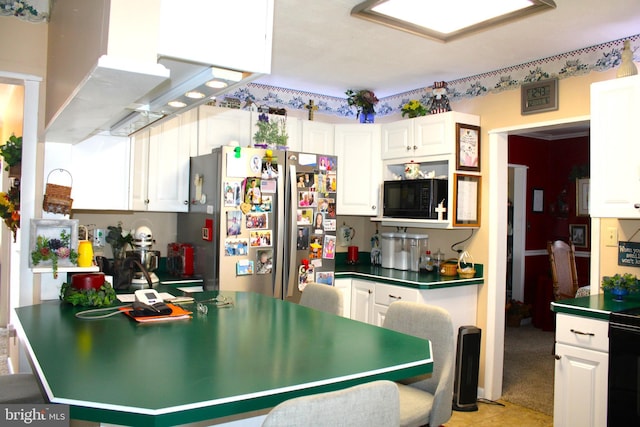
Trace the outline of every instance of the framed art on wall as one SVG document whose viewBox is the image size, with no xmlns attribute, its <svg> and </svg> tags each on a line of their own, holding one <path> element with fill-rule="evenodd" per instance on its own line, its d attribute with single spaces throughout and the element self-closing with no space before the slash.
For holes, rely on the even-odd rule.
<svg viewBox="0 0 640 427">
<path fill-rule="evenodd" d="M 480 172 L 480 127 L 466 124 L 456 123 L 456 169 L 468 171 Z"/>
<path fill-rule="evenodd" d="M 569 230 L 570 238 L 575 247 L 582 247 L 586 249 L 588 240 L 587 233 L 587 224 L 569 224 Z"/>
<path fill-rule="evenodd" d="M 589 216 L 589 178 L 582 178 L 576 180 L 576 216 Z"/>
<path fill-rule="evenodd" d="M 454 174 L 454 200 L 453 207 L 454 211 L 453 222 L 453 226 L 460 227 L 480 227 L 480 187 L 481 177 L 476 175 Z"/>
</svg>

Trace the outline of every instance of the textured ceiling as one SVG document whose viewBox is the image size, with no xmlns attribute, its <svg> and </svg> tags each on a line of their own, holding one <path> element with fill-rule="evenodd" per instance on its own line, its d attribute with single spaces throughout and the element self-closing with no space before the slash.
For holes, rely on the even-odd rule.
<svg viewBox="0 0 640 427">
<path fill-rule="evenodd" d="M 276 0 L 275 9 L 272 71 L 271 75 L 260 78 L 257 83 L 339 97 L 343 97 L 346 89 L 372 89 L 380 98 L 431 85 L 436 81 L 449 81 L 528 62 L 619 39 L 640 33 L 640 0 L 555 0 L 558 8 L 522 20 L 447 43 L 441 43 L 359 19 L 350 16 L 350 10 L 362 0 L 329 0 L 306 2 L 295 0 Z M 445 10 L 439 13 L 455 14 L 454 10 Z M 435 2 L 446 8 L 447 1 Z"/>
</svg>

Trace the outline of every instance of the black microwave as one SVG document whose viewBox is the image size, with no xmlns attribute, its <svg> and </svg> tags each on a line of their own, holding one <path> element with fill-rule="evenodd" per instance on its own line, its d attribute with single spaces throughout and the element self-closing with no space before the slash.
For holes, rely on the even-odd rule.
<svg viewBox="0 0 640 427">
<path fill-rule="evenodd" d="M 429 219 L 438 219 L 438 213 L 436 209 L 441 201 L 446 208 L 448 197 L 448 179 L 417 179 L 415 180 L 403 180 L 385 181 L 383 191 L 383 216 L 387 217 L 406 218 Z M 443 217 L 446 220 L 446 211 Z"/>
</svg>

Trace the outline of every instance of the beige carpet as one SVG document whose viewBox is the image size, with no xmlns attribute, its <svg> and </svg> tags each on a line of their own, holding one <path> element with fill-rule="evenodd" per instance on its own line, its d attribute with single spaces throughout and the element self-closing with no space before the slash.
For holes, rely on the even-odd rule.
<svg viewBox="0 0 640 427">
<path fill-rule="evenodd" d="M 543 331 L 530 325 L 516 327 L 507 327 L 505 333 L 505 345 L 503 383 L 503 400 L 553 416 L 553 387 L 555 360 L 553 356 L 554 332 Z"/>
</svg>

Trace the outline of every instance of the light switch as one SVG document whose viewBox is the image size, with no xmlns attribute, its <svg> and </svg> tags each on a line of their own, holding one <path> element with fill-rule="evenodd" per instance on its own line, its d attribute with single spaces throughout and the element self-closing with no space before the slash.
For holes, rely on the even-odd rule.
<svg viewBox="0 0 640 427">
<path fill-rule="evenodd" d="M 618 232 L 616 227 L 608 227 L 606 232 L 605 239 L 605 245 L 609 247 L 617 247 L 618 245 Z"/>
</svg>

